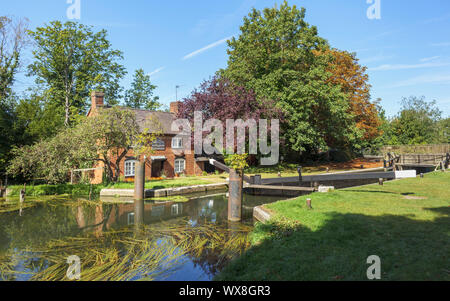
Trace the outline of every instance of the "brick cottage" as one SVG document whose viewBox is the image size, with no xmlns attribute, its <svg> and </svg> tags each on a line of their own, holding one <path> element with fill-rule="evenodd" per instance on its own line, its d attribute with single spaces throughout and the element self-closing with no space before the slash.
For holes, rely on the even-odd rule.
<svg viewBox="0 0 450 301">
<path fill-rule="evenodd" d="M 182 132 L 176 132 L 171 130 L 173 121 L 176 120 L 176 116 L 180 102 L 174 102 L 170 104 L 170 112 L 164 112 L 125 108 L 134 112 L 136 119 L 142 130 L 144 128 L 161 133 L 157 139 L 152 144 L 152 153 L 146 162 L 146 179 L 165 177 L 169 178 L 173 178 L 180 174 L 191 176 L 201 175 L 204 171 L 211 172 L 215 170 L 208 162 L 208 158 L 195 156 L 193 149 L 189 155 L 182 151 L 191 146 L 186 146 L 187 139 L 175 137 Z M 120 173 L 119 178 L 128 182 L 134 182 L 136 158 L 131 150 L 126 154 L 125 159 L 120 162 Z M 111 108 L 104 105 L 104 93 L 98 92 L 92 92 L 91 97 L 91 107 L 88 114 L 88 117 L 97 115 L 100 110 Z M 103 179 L 103 163 L 99 163 L 95 171 L 91 173 L 91 183 L 96 184 L 101 183 Z M 159 125 L 157 130 L 150 128 L 147 120 L 156 120 Z M 115 165 L 111 167 L 115 170 Z"/>
</svg>

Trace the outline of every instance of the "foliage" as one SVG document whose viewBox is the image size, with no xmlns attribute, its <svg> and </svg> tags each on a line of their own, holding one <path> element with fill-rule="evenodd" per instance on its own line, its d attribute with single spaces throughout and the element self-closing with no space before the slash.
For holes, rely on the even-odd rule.
<svg viewBox="0 0 450 301">
<path fill-rule="evenodd" d="M 5 16 L 0 16 L 0 103 L 11 94 L 11 88 L 14 82 L 16 73 L 19 71 L 20 63 L 20 57 L 24 47 L 27 45 L 28 41 L 27 31 L 28 25 L 28 19 L 20 19 L 14 20 Z"/>
<path fill-rule="evenodd" d="M 53 21 L 48 25 L 29 32 L 35 43 L 35 47 L 33 51 L 34 61 L 28 68 L 30 76 L 35 76 L 36 83 L 44 86 L 48 94 L 48 100 L 64 108 L 63 118 L 65 127 L 74 121 L 74 116 L 85 112 L 90 91 L 94 89 L 104 89 L 106 101 L 110 104 L 116 104 L 120 96 L 120 89 L 118 83 L 125 73 L 124 67 L 116 62 L 122 58 L 122 52 L 111 49 L 111 44 L 107 39 L 105 29 L 94 33 L 91 27 L 72 22 L 62 23 L 58 21 Z"/>
<path fill-rule="evenodd" d="M 22 175 L 29 180 L 39 178 L 43 179 L 50 183 L 60 183 L 65 182 L 71 169 L 80 168 L 90 168 L 96 163 L 102 163 L 106 170 L 106 175 L 110 181 L 117 181 L 119 176 L 120 164 L 127 153 L 135 147 L 137 155 L 146 150 L 147 146 L 140 146 L 139 141 L 151 142 L 156 134 L 143 134 L 133 112 L 125 109 L 117 108 L 101 110 L 97 115 L 85 119 L 75 127 L 66 129 L 58 133 L 55 137 L 41 141 L 31 146 L 25 146 L 14 150 L 15 157 L 8 168 L 8 172 L 12 175 Z"/>
<path fill-rule="evenodd" d="M 15 109 L 17 101 L 16 96 L 11 89 L 15 81 L 15 77 L 21 66 L 20 61 L 20 57 L 24 49 L 28 43 L 27 29 L 28 25 L 28 20 L 24 19 L 13 19 L 4 16 L 0 16 L 0 174 L 4 173 L 6 165 L 8 164 L 12 145 L 20 142 L 20 129 L 16 126 L 17 116 Z"/>
<path fill-rule="evenodd" d="M 229 166 L 231 168 L 237 170 L 243 170 L 248 167 L 249 167 L 247 160 L 248 158 L 248 154 L 234 154 L 232 155 L 226 155 L 225 158 L 225 164 Z"/>
<path fill-rule="evenodd" d="M 441 131 L 440 133 L 441 117 L 442 112 L 438 108 L 435 101 L 427 102 L 425 97 L 420 97 L 411 96 L 411 97 L 402 99 L 402 107 L 400 112 L 391 120 L 388 135 L 389 140 L 387 142 L 388 145 L 402 145 L 425 144 L 444 143 L 449 140 L 441 136 L 446 135 Z"/>
<path fill-rule="evenodd" d="M 41 196 L 64 195 L 71 195 L 75 196 L 88 195 L 91 193 L 93 195 L 99 195 L 102 188 L 104 187 L 101 185 L 77 184 L 60 184 L 56 185 L 36 185 L 26 186 L 26 196 L 34 196 L 32 197 Z M 11 186 L 7 187 L 12 191 L 7 196 L 19 196 L 21 190 L 24 188 L 21 184 L 16 186 Z"/>
<path fill-rule="evenodd" d="M 245 18 L 238 38 L 233 38 L 228 43 L 229 51 L 228 67 L 219 72 L 234 83 L 254 90 L 258 99 L 271 99 L 277 101 L 277 107 L 281 109 L 285 115 L 285 122 L 282 127 L 286 147 L 285 151 L 314 151 L 327 149 L 328 147 L 351 146 L 360 139 L 361 134 L 354 122 L 354 117 L 350 112 L 347 95 L 341 91 L 341 87 L 333 84 L 330 80 L 331 75 L 328 71 L 330 64 L 333 60 L 333 56 L 324 54 L 329 47 L 327 41 L 317 35 L 317 28 L 305 22 L 305 9 L 299 9 L 295 6 L 290 7 L 286 1 L 280 7 L 266 8 L 262 12 L 255 9 Z M 318 57 L 317 52 L 324 53 Z"/>
<path fill-rule="evenodd" d="M 362 131 L 363 135 L 362 139 L 366 141 L 371 141 L 378 137 L 382 134 L 380 130 L 381 123 L 379 119 L 376 103 L 370 102 L 370 90 L 371 86 L 368 83 L 369 78 L 366 73 L 367 67 L 363 67 L 359 64 L 355 54 L 350 53 L 336 49 L 332 49 L 325 52 L 327 54 L 331 53 L 333 60 L 330 64 L 328 71 L 333 73 L 329 80 L 332 84 L 340 86 L 342 91 L 346 94 L 350 105 L 349 112 L 354 116 L 356 127 Z"/>
<path fill-rule="evenodd" d="M 125 94 L 125 102 L 126 106 L 136 109 L 157 110 L 162 106 L 158 101 L 160 97 L 153 96 L 153 92 L 157 87 L 151 83 L 149 75 L 146 75 L 143 69 L 139 69 L 135 71 L 135 72 L 133 81 L 131 85 L 131 89 L 127 90 Z"/>
<path fill-rule="evenodd" d="M 191 95 L 180 104 L 177 118 L 188 119 L 193 127 L 194 123 L 194 113 L 197 111 L 203 113 L 203 120 L 215 119 L 220 121 L 225 125 L 227 120 L 242 120 L 245 122 L 249 120 L 253 120 L 258 124 L 261 119 L 282 119 L 282 115 L 280 110 L 276 108 L 274 102 L 266 99 L 257 100 L 255 93 L 251 90 L 234 84 L 227 79 L 219 76 L 216 76 L 208 81 L 203 82 L 199 89 L 193 91 Z M 245 139 L 245 137 L 238 137 L 235 134 L 235 150 L 236 150 L 238 139 Z M 226 142 L 226 132 L 224 128 L 223 141 Z M 267 132 L 270 136 L 270 125 Z M 210 133 L 204 132 L 204 136 Z M 246 136 L 248 131 L 247 127 Z"/>
</svg>

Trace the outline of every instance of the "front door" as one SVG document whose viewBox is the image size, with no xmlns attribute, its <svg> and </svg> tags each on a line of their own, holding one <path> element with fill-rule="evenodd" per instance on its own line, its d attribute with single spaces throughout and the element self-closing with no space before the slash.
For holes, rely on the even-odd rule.
<svg viewBox="0 0 450 301">
<path fill-rule="evenodd" d="M 162 161 L 153 161 L 151 165 L 151 177 L 154 178 L 160 178 L 162 175 L 163 168 L 164 162 Z"/>
</svg>

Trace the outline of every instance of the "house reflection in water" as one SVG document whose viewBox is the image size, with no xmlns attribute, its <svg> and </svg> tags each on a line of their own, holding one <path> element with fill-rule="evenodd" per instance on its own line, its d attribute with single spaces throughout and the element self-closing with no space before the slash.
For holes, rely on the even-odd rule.
<svg viewBox="0 0 450 301">
<path fill-rule="evenodd" d="M 88 231 L 92 231 L 99 235 L 104 231 L 115 229 L 125 226 L 129 226 L 141 223 L 147 224 L 147 225 L 182 217 L 188 217 L 190 220 L 189 225 L 194 226 L 198 223 L 198 219 L 201 218 L 203 222 L 207 222 L 216 223 L 219 216 L 226 218 L 226 204 L 225 197 L 221 195 L 206 197 L 201 197 L 185 203 L 167 202 L 151 202 L 137 201 L 133 203 L 123 203 L 117 204 L 103 203 L 96 206 L 88 208 L 80 205 L 75 211 L 76 219 L 79 228 Z"/>
</svg>

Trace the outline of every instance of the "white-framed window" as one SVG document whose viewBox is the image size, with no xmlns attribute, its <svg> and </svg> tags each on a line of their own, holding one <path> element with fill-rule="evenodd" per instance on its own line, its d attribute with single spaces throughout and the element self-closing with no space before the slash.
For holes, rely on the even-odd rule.
<svg viewBox="0 0 450 301">
<path fill-rule="evenodd" d="M 152 145 L 152 149 L 155 150 L 161 150 L 161 151 L 165 150 L 165 142 L 161 139 L 157 138 L 157 139 L 153 141 Z"/>
<path fill-rule="evenodd" d="M 172 149 L 182 149 L 183 147 L 183 139 L 178 137 L 174 137 L 172 140 Z"/>
<path fill-rule="evenodd" d="M 174 166 L 175 168 L 175 172 L 176 174 L 183 173 L 185 169 L 185 163 L 186 163 L 185 159 L 179 158 L 180 159 L 176 159 L 175 162 Z"/>
<path fill-rule="evenodd" d="M 131 177 L 135 176 L 135 169 L 136 161 L 134 160 L 127 160 L 129 161 L 125 161 L 125 176 L 127 177 Z"/>
</svg>

